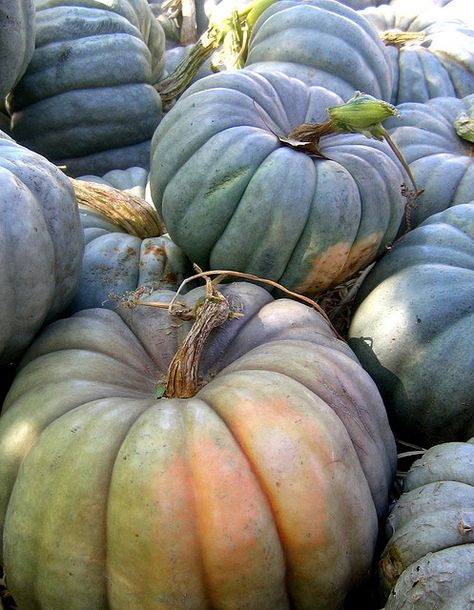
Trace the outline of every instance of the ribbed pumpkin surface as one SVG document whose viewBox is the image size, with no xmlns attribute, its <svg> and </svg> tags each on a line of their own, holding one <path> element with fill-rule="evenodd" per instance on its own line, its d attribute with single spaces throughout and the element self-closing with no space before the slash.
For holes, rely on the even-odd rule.
<svg viewBox="0 0 474 610">
<path fill-rule="evenodd" d="M 4 563 L 10 588 L 21 608 L 124 610 L 133 606 L 145 609 L 231 608 L 268 609 L 340 608 L 348 591 L 368 575 L 378 530 L 377 515 L 385 514 L 395 463 L 395 447 L 380 395 L 345 343 L 337 339 L 320 314 L 304 305 L 284 299 L 273 301 L 266 290 L 242 282 L 221 288 L 239 316 L 228 320 L 209 337 L 199 369 L 204 385 L 192 399 L 155 398 L 155 385 L 165 373 L 169 360 L 190 324 L 171 319 L 167 312 L 143 307 L 118 313 L 103 309 L 87 310 L 51 325 L 32 346 L 8 395 L 0 421 L 1 517 L 4 524 Z M 186 294 L 188 305 L 203 295 L 202 289 Z M 157 293 L 152 298 L 169 301 L 173 293 Z"/>
</svg>

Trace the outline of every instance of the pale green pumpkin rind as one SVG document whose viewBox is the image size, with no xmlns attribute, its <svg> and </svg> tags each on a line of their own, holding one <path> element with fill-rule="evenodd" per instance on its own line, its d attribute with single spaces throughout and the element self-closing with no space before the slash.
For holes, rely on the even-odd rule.
<svg viewBox="0 0 474 610">
<path fill-rule="evenodd" d="M 341 493 L 347 494 L 339 528 L 335 520 L 329 530 L 335 535 L 331 552 L 337 557 L 348 556 L 348 561 L 329 562 L 331 574 L 326 576 L 320 565 L 311 579 L 304 570 L 314 571 L 314 558 L 294 549 L 295 540 L 285 536 L 287 508 L 282 507 L 273 514 L 287 562 L 286 589 L 276 556 L 261 567 L 274 570 L 267 585 L 259 570 L 248 595 L 250 608 L 288 608 L 288 595 L 304 608 L 319 592 L 322 607 L 333 607 L 335 586 L 342 602 L 346 588 L 365 575 L 378 528 L 372 497 L 355 450 L 364 450 L 354 438 L 352 442 L 339 417 L 310 389 L 292 375 L 308 366 L 304 345 L 318 345 L 318 338 L 340 354 L 339 364 L 347 363 L 335 377 L 372 394 L 370 379 L 360 368 L 358 382 L 354 377 L 355 359 L 314 310 L 293 301 L 271 301 L 267 292 L 253 285 L 238 283 L 222 287 L 236 307 L 241 297 L 250 304 L 250 317 L 235 318 L 224 323 L 221 346 L 215 336 L 214 357 L 205 365 L 218 370 L 221 354 L 228 359 L 240 355 L 243 370 L 234 369 L 214 378 L 193 400 L 154 400 L 154 387 L 189 323 L 169 324 L 167 311 L 149 310 L 142 320 L 126 309 L 123 316 L 141 333 L 142 342 L 116 313 L 96 308 L 52 324 L 31 347 L 6 400 L 0 427 L 2 481 L 2 518 L 6 508 L 5 563 L 12 592 L 26 609 L 35 606 L 39 599 L 56 608 L 102 607 L 106 600 L 113 605 L 128 599 L 134 593 L 146 601 L 148 592 L 161 596 L 161 607 L 168 608 L 171 594 L 179 597 L 183 589 L 162 590 L 159 579 L 146 577 L 153 566 L 149 560 L 161 552 L 153 511 L 157 495 L 149 481 L 168 468 L 166 456 L 182 456 L 164 447 L 171 427 L 184 436 L 171 435 L 190 452 L 182 457 L 193 476 L 206 465 L 199 460 L 198 449 L 212 437 L 217 451 L 226 451 L 256 413 L 241 417 L 236 410 L 246 410 L 248 392 L 257 396 L 265 387 L 287 393 L 295 410 L 303 419 L 321 414 L 319 433 L 324 436 L 331 431 L 334 475 L 333 497 L 339 515 Z M 372 471 L 374 482 L 392 479 L 395 462 L 395 446 L 379 398 L 373 394 L 373 415 L 368 415 L 367 440 L 381 435 L 379 450 L 388 457 L 378 474 Z M 244 455 L 261 455 L 251 470 L 276 508 L 279 496 L 273 475 L 264 470 L 273 463 L 266 451 L 269 430 L 266 424 L 241 437 L 251 442 Z M 232 329 L 233 324 L 245 329 L 260 354 L 280 344 L 292 352 L 289 371 L 251 370 L 256 359 Z M 359 516 L 349 536 L 343 524 L 354 505 Z M 122 563 L 128 556 L 139 556 L 144 565 L 132 567 L 132 579 Z M 244 572 L 225 569 L 228 579 L 240 581 Z M 15 483 L 11 507 L 6 509 L 19 465 L 22 480 Z M 294 451 L 316 442 L 310 432 Z M 158 513 L 162 519 L 174 497 L 169 495 Z M 88 563 L 91 575 L 91 587 L 82 587 Z M 281 484 L 303 479 L 281 473 Z M 235 400 L 221 402 L 224 390 L 234 392 Z M 197 539 L 207 546 L 203 561 L 211 559 L 208 539 Z M 298 460 L 293 465 L 304 474 L 306 465 Z M 346 481 L 362 475 L 355 488 Z M 213 603 L 226 608 L 226 601 L 211 598 Z M 196 514 L 191 504 L 186 523 Z M 32 514 L 38 517 L 31 536 Z M 283 315 L 285 302 L 290 306 L 288 316 Z M 232 426 L 235 436 L 228 435 L 226 426 Z M 36 401 L 41 386 L 41 410 Z M 37 572 L 46 556 L 49 564 Z M 127 527 L 127 536 L 119 529 L 121 523 Z M 144 420 L 150 418 L 157 422 L 152 427 Z M 254 309 L 256 301 L 269 303 Z M 180 566 L 188 554 L 179 554 Z M 281 364 L 281 355 L 275 354 L 275 362 Z M 146 442 L 152 430 L 154 443 Z M 111 544 L 105 552 L 105 536 Z M 33 505 L 23 496 L 24 489 Z"/>
</svg>

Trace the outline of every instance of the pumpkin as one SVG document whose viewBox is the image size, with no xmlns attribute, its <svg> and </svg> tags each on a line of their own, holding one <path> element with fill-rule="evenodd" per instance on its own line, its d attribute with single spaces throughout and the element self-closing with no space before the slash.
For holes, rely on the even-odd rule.
<svg viewBox="0 0 474 610">
<path fill-rule="evenodd" d="M 176 289 L 186 275 L 191 275 L 191 266 L 182 252 L 163 231 L 163 227 L 151 203 L 142 198 L 147 196 L 148 173 L 142 168 L 130 168 L 126 170 L 113 170 L 102 177 L 86 176 L 74 182 L 79 203 L 80 218 L 84 233 L 85 248 L 80 279 L 68 312 L 94 307 L 114 307 L 120 298 L 130 298 L 137 289 L 150 291 L 159 288 Z M 94 184 L 104 185 L 97 188 Z"/>
<path fill-rule="evenodd" d="M 474 190 L 474 93 L 462 99 L 447 97 L 436 98 L 423 103 L 406 103 L 398 105 L 400 116 L 395 120 L 389 118 L 385 124 L 393 140 L 404 156 L 416 180 L 419 189 L 423 191 L 409 211 L 409 228 L 414 228 L 430 216 L 453 205 L 469 203 L 472 199 Z"/>
<path fill-rule="evenodd" d="M 474 202 L 452 207 L 431 217 L 396 243 L 391 251 L 377 262 L 360 287 L 349 330 L 349 342 L 364 367 L 376 382 L 383 397 L 396 437 L 426 446 L 448 441 L 464 441 L 474 434 L 474 330 L 473 319 L 474 289 Z"/>
<path fill-rule="evenodd" d="M 35 43 L 35 11 L 34 0 L 0 0 L 0 101 L 3 105 L 3 100 L 8 92 L 12 89 L 24 73 L 33 54 Z"/>
<path fill-rule="evenodd" d="M 304 143 L 291 140 L 290 131 L 303 123 L 321 121 L 327 117 L 325 108 L 343 103 L 332 91 L 319 87 L 311 87 L 277 72 L 263 74 L 243 69 L 215 74 L 200 79 L 185 91 L 157 128 L 152 141 L 150 184 L 153 201 L 173 241 L 201 268 L 238 270 L 274 280 L 299 293 L 316 294 L 343 280 L 372 261 L 395 236 L 403 216 L 405 203 L 399 189 L 404 179 L 401 166 L 386 143 L 357 134 L 338 134 L 321 137 L 320 150 L 324 158 L 304 149 Z"/>
<path fill-rule="evenodd" d="M 72 186 L 66 176 L 45 158 L 21 146 L 5 134 L 0 131 L 0 284 L 2 288 L 0 294 L 0 364 L 6 364 L 18 358 L 47 319 L 51 319 L 60 314 L 71 300 L 78 281 L 83 251 L 83 237 L 76 200 Z"/>
<path fill-rule="evenodd" d="M 258 610 L 282 608 L 340 608 L 349 590 L 368 576 L 378 530 L 378 516 L 385 515 L 396 461 L 395 444 L 378 391 L 345 342 L 337 338 L 324 317 L 308 305 L 284 298 L 274 300 L 265 289 L 242 281 L 224 285 L 220 295 L 208 297 L 200 287 L 179 298 L 186 315 L 198 310 L 195 325 L 170 317 L 166 310 L 148 307 L 85 310 L 49 325 L 27 352 L 5 402 L 0 422 L 1 518 L 5 569 L 8 585 L 19 606 L 75 609 L 174 608 L 243 607 Z M 188 392 L 186 366 L 191 360 L 198 385 Z M 175 293 L 161 291 L 145 299 L 168 303 Z M 174 392 L 163 393 L 162 379 L 168 369 Z M 213 308 L 217 308 L 221 326 L 211 327 Z M 212 331 L 205 344 L 196 327 Z M 169 365 L 179 342 L 182 349 Z"/>
<path fill-rule="evenodd" d="M 360 13 L 376 28 L 387 47 L 394 69 L 393 92 L 390 101 L 397 105 L 406 102 L 423 102 L 435 97 L 456 97 L 461 98 L 474 93 L 474 31 L 461 21 L 453 19 L 442 21 L 443 10 L 434 11 L 430 9 L 421 12 L 415 3 L 411 3 L 411 8 L 403 4 L 399 6 L 384 5 L 365 9 Z"/>
<path fill-rule="evenodd" d="M 303 2 L 292 0 L 281 0 L 274 3 L 262 13 L 252 30 L 245 66 L 255 70 L 279 70 L 310 85 L 323 86 L 335 92 L 344 99 L 348 99 L 357 89 L 375 97 L 389 101 L 391 96 L 393 76 L 389 58 L 376 30 L 360 13 L 334 0 L 308 0 Z"/>
<path fill-rule="evenodd" d="M 72 176 L 87 174 L 101 175 L 113 169 L 125 169 L 132 166 L 149 167 L 149 141 L 161 117 L 161 100 L 154 86 L 163 71 L 165 37 L 162 27 L 154 17 L 146 0 L 115 0 L 109 3 L 98 0 L 76 0 L 72 2 L 57 0 L 36 0 L 36 47 L 27 71 L 8 97 L 12 134 L 20 143 L 42 154 L 55 163 L 66 167 L 67 173 Z"/>
<path fill-rule="evenodd" d="M 469 608 L 472 602 L 474 570 L 474 437 L 468 442 L 450 442 L 433 446 L 419 459 L 415 461 L 407 473 L 402 494 L 392 509 L 386 523 L 386 544 L 380 559 L 378 570 L 381 595 L 386 602 L 385 610 L 447 608 Z"/>
</svg>

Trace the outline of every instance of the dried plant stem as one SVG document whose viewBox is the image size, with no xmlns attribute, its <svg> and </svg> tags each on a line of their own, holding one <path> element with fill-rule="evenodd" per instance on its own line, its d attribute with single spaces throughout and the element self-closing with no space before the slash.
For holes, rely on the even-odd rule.
<svg viewBox="0 0 474 610">
<path fill-rule="evenodd" d="M 212 330 L 222 324 L 228 319 L 230 312 L 230 306 L 226 298 L 218 291 L 210 280 L 206 276 L 206 296 L 202 305 L 197 309 L 195 320 L 188 334 L 173 358 L 168 369 L 165 393 L 167 397 L 187 398 L 194 396 L 199 387 L 198 372 L 199 361 L 206 341 Z"/>
<path fill-rule="evenodd" d="M 142 238 L 155 237 L 164 233 L 164 227 L 155 209 L 152 204 L 131 193 L 126 192 L 107 185 L 69 178 L 72 183 L 78 203 L 102 214 L 130 234 Z"/>
</svg>

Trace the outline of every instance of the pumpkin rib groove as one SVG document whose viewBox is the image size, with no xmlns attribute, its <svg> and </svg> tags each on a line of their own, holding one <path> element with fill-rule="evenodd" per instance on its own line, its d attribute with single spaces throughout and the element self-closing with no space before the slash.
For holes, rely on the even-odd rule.
<svg viewBox="0 0 474 610">
<path fill-rule="evenodd" d="M 248 457 L 246 449 L 242 444 L 229 422 L 223 417 L 212 398 L 207 397 L 203 402 L 210 408 L 215 416 L 218 417 L 244 456 L 249 468 L 258 484 L 259 488 L 265 499 L 267 508 L 273 517 L 273 521 L 276 525 L 276 530 L 278 537 L 281 553 L 284 559 L 285 565 L 285 579 L 286 591 L 289 592 L 289 583 L 287 582 L 288 574 L 288 567 L 286 555 L 283 551 L 285 549 L 281 535 L 281 528 L 274 508 L 271 502 L 267 487 L 265 485 L 261 474 L 259 474 L 252 460 Z M 219 379 L 225 379 L 226 372 L 218 372 Z M 195 398 L 199 398 L 199 391 Z M 244 370 L 243 372 L 252 372 Z"/>
<path fill-rule="evenodd" d="M 359 386 L 351 392 L 349 387 L 354 377 L 354 370 L 357 365 L 349 355 L 336 347 L 326 344 L 322 350 L 318 344 L 313 346 L 315 359 L 320 358 L 330 364 L 329 369 L 333 373 L 329 382 L 321 381 L 316 374 L 313 381 L 304 377 L 305 370 L 292 370 L 290 378 L 303 386 L 329 406 L 344 426 L 355 449 L 360 465 L 366 476 L 375 506 L 379 515 L 384 511 L 384 504 L 377 501 L 380 496 L 380 491 L 377 486 L 372 484 L 372 479 L 368 471 L 371 466 L 369 453 L 361 443 L 367 442 L 365 438 L 358 442 L 357 435 L 348 423 L 350 421 L 355 422 L 357 430 L 362 431 L 364 436 L 368 436 L 377 450 L 385 472 L 390 471 L 391 459 L 395 453 L 395 446 L 389 442 L 389 437 L 377 440 L 377 427 L 382 424 L 382 420 L 377 418 L 378 424 L 371 429 L 367 421 L 370 413 L 352 398 L 354 393 L 362 390 Z M 238 359 L 226 365 L 226 371 L 233 372 L 262 370 L 281 375 L 285 375 L 278 361 L 258 360 L 250 363 L 250 367 L 245 366 L 241 368 Z M 280 345 L 293 346 L 299 339 L 276 339 L 272 347 L 274 352 L 276 342 Z M 265 350 L 265 346 L 257 345 L 248 352 L 251 357 Z M 332 390 L 333 385 L 342 389 L 337 394 Z M 365 398 L 361 391 L 360 398 L 362 402 Z M 347 399 L 350 403 L 351 409 L 347 408 Z M 371 413 L 374 418 L 377 414 Z"/>
<path fill-rule="evenodd" d="M 324 413 L 323 422 L 318 421 L 323 436 L 328 429 L 329 421 L 339 430 L 348 443 L 347 448 L 351 447 L 353 452 L 355 459 L 352 463 L 356 469 L 362 472 L 361 466 L 354 449 L 349 435 L 342 422 L 330 407 L 323 402 L 319 397 L 301 383 L 289 375 L 282 373 L 276 373 L 266 370 L 260 370 L 259 374 L 272 380 L 273 383 L 283 381 L 283 387 L 292 387 L 292 397 L 295 391 L 301 391 L 306 397 L 311 397 L 307 413 L 304 409 L 301 414 L 301 417 L 310 419 L 318 413 Z M 285 536 L 285 530 L 288 526 L 288 514 L 283 514 L 279 516 L 277 505 L 274 512 L 275 522 L 283 549 L 286 550 L 286 556 L 288 557 L 286 574 L 288 581 L 288 592 L 290 599 L 296 604 L 297 592 L 291 584 L 292 572 L 300 567 L 291 564 L 291 554 L 295 558 L 295 548 L 291 551 L 292 543 L 296 542 L 289 539 L 285 542 L 285 537 L 288 537 L 288 531 Z M 259 459 L 255 459 L 255 464 L 261 464 L 259 445 L 255 445 L 253 429 L 250 423 L 247 427 L 248 433 L 243 429 L 242 436 L 242 440 L 238 440 L 240 446 L 245 454 L 252 451 L 252 447 L 256 448 Z M 278 503 L 275 497 L 276 492 L 271 486 L 273 477 L 277 476 L 277 471 L 273 475 L 265 470 L 265 466 L 262 463 L 262 474 L 257 476 L 262 485 L 266 497 L 273 498 Z M 219 381 L 223 381 L 237 377 L 245 379 L 246 376 L 252 375 L 252 371 L 245 368 L 225 373 L 219 377 Z M 371 493 L 367 481 L 365 481 L 366 490 L 371 503 L 371 510 L 375 518 L 376 512 Z M 211 400 L 205 386 L 196 397 L 203 396 L 207 402 Z M 324 456 L 317 453 L 316 449 L 314 449 L 314 459 L 323 465 L 324 461 Z M 225 405 L 213 408 L 220 414 Z M 218 390 L 214 385 L 210 393 L 215 395 Z M 294 410 L 296 415 L 295 405 L 291 404 L 287 408 Z M 229 413 L 232 417 L 232 409 L 229 407 Z M 273 513 L 273 506 L 270 500 L 270 504 Z M 227 417 L 222 415 L 225 422 Z M 243 400 L 245 401 L 245 389 Z M 293 509 L 296 509 L 296 505 L 293 505 Z M 302 544 L 298 540 L 297 545 Z M 283 402 L 285 402 L 285 397 L 282 398 Z M 291 438 L 286 436 L 285 431 L 285 438 Z M 275 408 L 278 410 L 278 404 Z"/>
<path fill-rule="evenodd" d="M 246 186 L 240 196 L 239 196 L 232 214 L 229 217 L 225 226 L 218 236 L 217 240 L 209 251 L 209 261 L 213 260 L 215 256 L 215 252 L 216 248 L 221 246 L 221 242 L 227 242 L 230 223 L 233 221 L 235 224 L 235 216 L 240 208 L 242 208 L 247 202 L 245 195 L 251 187 L 251 183 L 255 176 L 262 166 L 269 162 L 272 155 L 278 154 L 282 146 L 278 146 L 261 159 L 258 167 L 256 167 L 252 175 L 249 179 Z M 288 255 L 284 270 L 280 273 L 280 277 L 282 276 L 291 256 L 292 255 Z M 297 240 L 295 237 L 292 252 L 296 248 L 299 237 L 299 235 Z M 310 209 L 308 209 L 305 226 L 309 218 L 310 213 Z M 265 220 L 267 228 L 269 227 L 268 220 L 268 216 Z M 248 267 L 252 268 L 251 260 L 247 263 Z M 254 204 L 252 209 L 259 209 Z M 282 247 L 287 244 L 280 244 Z M 303 232 L 304 226 L 301 232 Z"/>
</svg>

